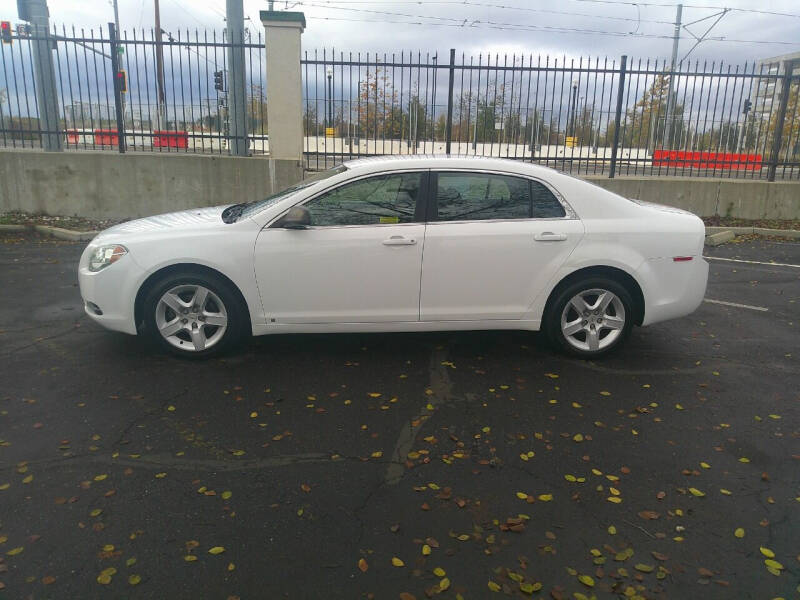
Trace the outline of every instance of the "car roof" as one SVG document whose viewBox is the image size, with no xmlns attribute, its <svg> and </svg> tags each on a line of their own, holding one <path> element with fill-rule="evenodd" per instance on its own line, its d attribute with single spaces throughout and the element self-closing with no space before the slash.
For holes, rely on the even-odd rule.
<svg viewBox="0 0 800 600">
<path fill-rule="evenodd" d="M 377 156 L 352 160 L 344 163 L 347 169 L 355 172 L 364 173 L 413 169 L 435 169 L 439 170 L 454 169 L 494 170 L 525 175 L 547 178 L 557 173 L 552 169 L 517 160 L 467 155 L 405 155 Z"/>
</svg>

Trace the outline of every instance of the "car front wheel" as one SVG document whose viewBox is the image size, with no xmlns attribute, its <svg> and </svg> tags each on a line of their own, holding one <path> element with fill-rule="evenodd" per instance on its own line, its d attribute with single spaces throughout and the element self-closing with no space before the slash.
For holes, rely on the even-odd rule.
<svg viewBox="0 0 800 600">
<path fill-rule="evenodd" d="M 549 341 L 568 354 L 583 358 L 597 358 L 610 353 L 619 347 L 629 335 L 633 325 L 634 315 L 634 306 L 630 293 L 621 285 L 614 280 L 598 277 L 577 282 L 564 288 L 557 296 L 546 316 L 545 330 Z"/>
<path fill-rule="evenodd" d="M 216 277 L 203 274 L 172 274 L 159 281 L 149 292 L 144 303 L 146 332 L 157 345 L 177 355 L 189 358 L 207 357 L 218 354 L 228 348 L 241 338 L 244 321 L 241 305 L 227 283 Z"/>
</svg>

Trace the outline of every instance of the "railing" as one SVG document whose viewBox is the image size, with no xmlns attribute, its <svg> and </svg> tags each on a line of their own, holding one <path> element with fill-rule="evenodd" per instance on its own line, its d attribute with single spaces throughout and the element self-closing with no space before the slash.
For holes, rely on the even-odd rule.
<svg viewBox="0 0 800 600">
<path fill-rule="evenodd" d="M 443 153 L 494 156 L 534 162 L 576 174 L 682 176 L 800 179 L 800 69 L 786 63 L 779 69 L 753 64 L 692 63 L 672 71 L 664 60 L 600 58 L 576 59 L 511 55 L 468 56 L 451 51 L 446 58 L 423 52 L 369 54 L 323 51 L 304 54 L 302 62 L 304 152 L 309 169 L 324 169 L 349 159 L 370 155 Z M 245 138 L 251 155 L 269 153 L 264 42 L 260 32 L 232 42 L 214 32 L 133 32 L 63 29 L 43 35 L 15 34 L 12 45 L 0 45 L 0 145 L 15 148 L 41 148 L 45 136 L 56 134 L 67 150 L 227 153 L 231 140 Z M 41 124 L 34 74 L 35 43 L 52 43 L 58 102 L 58 124 L 52 131 Z M 245 49 L 247 92 L 242 110 L 246 115 L 247 132 L 230 131 L 227 86 L 227 51 L 233 47 Z M 122 82 L 114 76 L 126 72 Z"/>
</svg>

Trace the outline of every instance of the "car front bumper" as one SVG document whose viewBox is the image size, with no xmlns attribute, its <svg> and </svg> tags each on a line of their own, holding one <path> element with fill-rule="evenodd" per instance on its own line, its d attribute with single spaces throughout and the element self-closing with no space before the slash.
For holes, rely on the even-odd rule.
<svg viewBox="0 0 800 600">
<path fill-rule="evenodd" d="M 86 314 L 96 322 L 108 329 L 131 334 L 137 334 L 134 312 L 135 299 L 139 281 L 143 278 L 144 272 L 128 254 L 115 263 L 97 272 L 93 272 L 88 269 L 88 256 L 95 248 L 91 245 L 86 248 L 81 258 L 78 271 L 79 286 Z"/>
</svg>

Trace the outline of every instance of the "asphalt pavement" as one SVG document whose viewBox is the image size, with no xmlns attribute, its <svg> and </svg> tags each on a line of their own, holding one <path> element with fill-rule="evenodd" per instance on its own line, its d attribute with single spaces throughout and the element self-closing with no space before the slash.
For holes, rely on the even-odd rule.
<svg viewBox="0 0 800 600">
<path fill-rule="evenodd" d="M 800 588 L 800 244 L 755 240 L 706 249 L 712 266 L 706 302 L 690 317 L 635 330 L 626 348 L 598 363 L 573 360 L 549 351 L 539 335 L 519 332 L 258 337 L 234 355 L 200 363 L 159 354 L 140 338 L 104 331 L 83 315 L 75 267 L 83 246 L 21 234 L 0 234 L 0 598 L 459 598 L 532 597 L 571 598 L 798 598 Z"/>
</svg>

